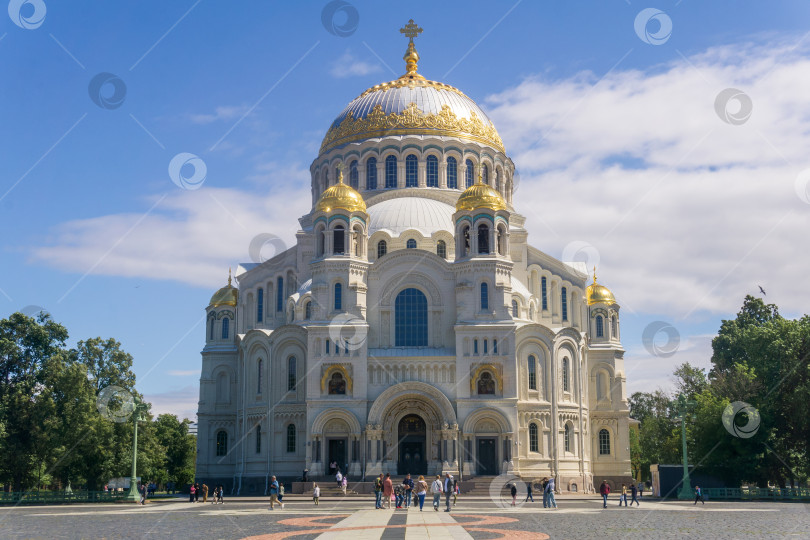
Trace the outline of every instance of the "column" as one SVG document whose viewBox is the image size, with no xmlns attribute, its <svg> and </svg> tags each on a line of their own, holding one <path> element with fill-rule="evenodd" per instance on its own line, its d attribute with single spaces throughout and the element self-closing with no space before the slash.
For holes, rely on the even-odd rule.
<svg viewBox="0 0 810 540">
<path fill-rule="evenodd" d="M 463 192 L 466 188 L 466 172 L 467 168 L 465 160 L 461 159 L 463 160 L 457 164 L 457 170 L 458 176 L 457 180 L 459 189 Z"/>
<path fill-rule="evenodd" d="M 358 188 L 360 192 L 366 190 L 366 167 L 358 162 Z"/>
<path fill-rule="evenodd" d="M 417 179 L 418 187 L 422 188 L 426 187 L 426 160 L 418 160 L 418 174 Z"/>
<path fill-rule="evenodd" d="M 446 160 L 439 161 L 439 188 L 443 189 L 447 189 L 447 165 Z"/>
<path fill-rule="evenodd" d="M 384 164 L 384 160 L 378 160 L 376 165 L 377 169 L 377 189 L 382 189 L 385 187 Z"/>
<path fill-rule="evenodd" d="M 405 164 L 404 160 L 398 159 L 397 164 L 397 188 L 405 188 Z"/>
</svg>

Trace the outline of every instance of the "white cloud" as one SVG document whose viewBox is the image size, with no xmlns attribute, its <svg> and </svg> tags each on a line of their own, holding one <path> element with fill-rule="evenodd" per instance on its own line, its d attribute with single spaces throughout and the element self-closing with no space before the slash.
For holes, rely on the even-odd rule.
<svg viewBox="0 0 810 540">
<path fill-rule="evenodd" d="M 161 414 L 172 414 L 177 416 L 180 420 L 188 418 L 196 423 L 199 394 L 199 387 L 190 385 L 181 388 L 175 389 L 160 393 L 150 394 L 144 394 L 144 400 L 152 404 L 151 412 L 156 417 Z"/>
<path fill-rule="evenodd" d="M 214 113 L 200 114 L 193 114 L 189 115 L 189 119 L 196 124 L 209 124 L 218 121 L 231 121 L 243 116 L 249 111 L 249 107 L 245 105 L 240 106 L 222 106 L 216 107 Z"/>
<path fill-rule="evenodd" d="M 331 75 L 337 78 L 345 78 L 355 76 L 362 76 L 381 71 L 379 64 L 371 63 L 361 60 L 356 57 L 349 51 L 348 51 L 335 61 L 333 66 L 330 71 Z"/>
<path fill-rule="evenodd" d="M 168 375 L 172 376 L 176 376 L 185 377 L 193 375 L 200 375 L 200 369 L 194 369 L 192 370 L 172 370 L 168 371 Z"/>
<path fill-rule="evenodd" d="M 806 51 L 792 50 L 786 45 L 741 45 L 716 48 L 647 72 L 617 69 L 599 82 L 588 72 L 567 80 L 549 81 L 537 76 L 488 99 L 491 114 L 522 177 L 516 201 L 518 211 L 526 215 L 531 243 L 558 257 L 568 243 L 579 240 L 591 243 L 600 253 L 600 280 L 612 288 L 623 307 L 630 312 L 669 313 L 676 327 L 701 310 L 726 314 L 738 310 L 746 293 L 758 293 L 757 284 L 768 290 L 767 300 L 778 304 L 785 312 L 802 313 L 810 302 L 810 291 L 801 284 L 810 265 L 806 236 L 810 226 L 810 206 L 799 200 L 793 188 L 798 172 L 810 166 L 806 148 L 810 147 L 810 103 L 805 90 L 810 84 L 810 62 Z M 747 123 L 737 126 L 724 123 L 714 111 L 716 94 L 728 87 L 739 88 L 753 99 L 753 113 Z"/>
</svg>

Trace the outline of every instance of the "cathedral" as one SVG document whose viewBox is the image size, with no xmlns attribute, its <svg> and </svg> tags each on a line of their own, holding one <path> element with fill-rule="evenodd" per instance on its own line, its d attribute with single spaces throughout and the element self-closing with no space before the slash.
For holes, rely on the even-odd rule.
<svg viewBox="0 0 810 540">
<path fill-rule="evenodd" d="M 305 468 L 313 478 L 333 473 L 335 464 L 353 480 L 370 480 L 378 474 L 452 474 L 463 479 L 507 473 L 527 480 L 555 476 L 559 491 L 589 492 L 605 478 L 614 483 L 630 480 L 629 419 L 619 313 L 613 294 L 581 263 L 560 261 L 528 243 L 525 220 L 513 203 L 515 168 L 493 123 L 474 101 L 457 88 L 420 75 L 414 39 L 422 30 L 411 21 L 400 31 L 409 39 L 403 76 L 368 88 L 346 106 L 329 127 L 311 167 L 312 209 L 301 218 L 294 246 L 261 263 L 243 263 L 207 305 L 198 412 L 197 478 L 211 485 L 221 483 L 236 493 L 267 493 L 268 477 L 300 478 Z"/>
</svg>

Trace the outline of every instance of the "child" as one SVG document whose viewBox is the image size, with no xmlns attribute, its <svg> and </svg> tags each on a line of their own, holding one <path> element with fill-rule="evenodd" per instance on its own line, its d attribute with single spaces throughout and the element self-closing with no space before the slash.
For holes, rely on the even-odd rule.
<svg viewBox="0 0 810 540">
<path fill-rule="evenodd" d="M 316 482 L 314 486 L 313 493 L 313 500 L 316 506 L 319 505 L 320 488 L 319 487 Z"/>
</svg>

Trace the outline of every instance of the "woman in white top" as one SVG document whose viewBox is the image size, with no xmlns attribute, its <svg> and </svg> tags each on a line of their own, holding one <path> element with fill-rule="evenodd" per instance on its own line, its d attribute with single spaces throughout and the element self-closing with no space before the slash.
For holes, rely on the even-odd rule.
<svg viewBox="0 0 810 540">
<path fill-rule="evenodd" d="M 313 495 L 313 499 L 316 506 L 319 505 L 320 488 L 317 484 L 314 484 Z"/>
<path fill-rule="evenodd" d="M 435 511 L 438 511 L 441 495 L 443 491 L 443 487 L 440 475 L 436 475 L 436 479 L 432 483 L 430 489 L 431 493 L 433 496 L 433 506 Z"/>
</svg>

